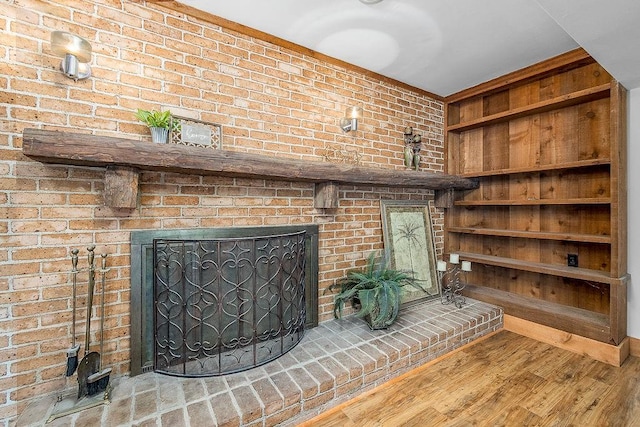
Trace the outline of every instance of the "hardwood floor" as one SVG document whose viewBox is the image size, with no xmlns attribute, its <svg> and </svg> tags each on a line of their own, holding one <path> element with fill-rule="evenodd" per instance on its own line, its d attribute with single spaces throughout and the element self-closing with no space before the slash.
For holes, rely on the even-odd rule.
<svg viewBox="0 0 640 427">
<path fill-rule="evenodd" d="M 640 358 L 631 357 L 619 368 L 506 331 L 502 331 L 490 337 L 453 353 L 445 358 L 412 371 L 302 424 L 306 427 L 341 426 L 604 426 L 640 426 Z"/>
</svg>

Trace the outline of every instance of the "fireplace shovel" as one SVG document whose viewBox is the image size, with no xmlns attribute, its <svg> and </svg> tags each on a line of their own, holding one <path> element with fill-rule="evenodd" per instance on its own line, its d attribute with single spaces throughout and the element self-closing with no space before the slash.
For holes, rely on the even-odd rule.
<svg viewBox="0 0 640 427">
<path fill-rule="evenodd" d="M 78 249 L 73 249 L 72 251 L 72 325 L 71 329 L 72 335 L 72 344 L 71 348 L 67 350 L 67 363 L 66 376 L 69 377 L 74 374 L 78 366 L 78 357 L 80 345 L 76 343 L 76 320 L 77 298 L 77 277 L 78 269 L 77 271 L 78 255 Z"/>
<path fill-rule="evenodd" d="M 87 301 L 87 308 L 84 355 L 78 367 L 78 399 L 88 395 L 87 381 L 89 376 L 99 371 L 100 365 L 100 356 L 98 352 L 89 352 L 90 330 L 91 317 L 95 284 L 95 276 L 94 253 L 95 245 L 88 248 L 89 273 Z"/>
<path fill-rule="evenodd" d="M 93 396 L 99 393 L 106 391 L 109 386 L 110 375 L 112 368 L 102 369 L 102 361 L 104 345 L 104 331 L 105 309 L 105 276 L 107 271 L 106 264 L 106 260 L 107 254 L 103 252 L 102 256 L 101 273 L 101 306 L 100 341 L 100 356 L 99 371 L 87 377 L 87 389 L 89 396 Z"/>
</svg>

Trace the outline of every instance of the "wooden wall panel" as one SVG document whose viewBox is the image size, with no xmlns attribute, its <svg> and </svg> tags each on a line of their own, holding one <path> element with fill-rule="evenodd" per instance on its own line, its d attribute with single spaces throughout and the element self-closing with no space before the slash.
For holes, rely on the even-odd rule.
<svg viewBox="0 0 640 427">
<path fill-rule="evenodd" d="M 540 207 L 541 211 L 540 216 L 541 220 L 540 225 L 540 231 L 548 232 L 585 234 L 599 236 L 610 236 L 610 207 L 605 205 L 591 206 L 586 210 L 582 206 L 564 205 L 549 205 Z"/>
<path fill-rule="evenodd" d="M 489 171 L 509 168 L 509 155 L 511 147 L 508 143 L 509 137 L 509 125 L 506 123 L 490 126 L 483 128 L 483 136 L 482 167 L 479 171 Z"/>
<path fill-rule="evenodd" d="M 504 90 L 499 92 L 498 92 L 487 95 L 482 98 L 483 102 L 482 104 L 483 108 L 483 116 L 488 116 L 507 111 L 514 107 L 510 105 L 510 90 Z"/>
<path fill-rule="evenodd" d="M 532 116 L 514 120 L 509 123 L 509 168 L 519 168 L 537 165 L 540 163 L 540 119 L 538 114 Z"/>
<path fill-rule="evenodd" d="M 541 82 L 536 80 L 524 85 L 513 87 L 509 92 L 509 97 L 511 108 L 520 108 L 525 107 L 528 105 L 536 103 L 542 100 L 541 95 L 542 92 L 541 87 Z"/>
<path fill-rule="evenodd" d="M 610 199 L 610 187 L 609 183 L 610 177 L 608 167 L 598 168 L 555 171 L 546 172 L 541 174 L 540 185 L 541 189 L 540 200 L 546 200 L 575 199 L 581 198 L 588 199 Z"/>
<path fill-rule="evenodd" d="M 459 151 L 459 171 L 461 174 L 465 174 L 481 172 L 483 169 L 482 161 L 483 157 L 483 132 L 481 128 L 460 134 Z"/>
<path fill-rule="evenodd" d="M 609 134 L 610 122 L 610 103 L 608 99 L 601 100 L 577 106 L 578 126 L 577 131 L 579 155 L 578 160 L 596 159 L 599 158 L 608 159 L 611 155 Z"/>
</svg>

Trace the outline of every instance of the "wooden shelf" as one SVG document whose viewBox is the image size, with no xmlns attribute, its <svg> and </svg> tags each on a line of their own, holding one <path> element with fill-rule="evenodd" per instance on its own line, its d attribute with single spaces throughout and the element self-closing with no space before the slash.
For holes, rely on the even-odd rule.
<svg viewBox="0 0 640 427">
<path fill-rule="evenodd" d="M 544 199 L 522 200 L 469 200 L 467 201 L 463 200 L 454 202 L 455 206 L 531 206 L 554 205 L 606 205 L 611 203 L 611 198 L 579 198 L 577 199 Z"/>
<path fill-rule="evenodd" d="M 611 236 L 603 235 L 595 235 L 570 233 L 535 231 L 525 231 L 498 229 L 467 227 L 451 227 L 447 230 L 453 233 L 508 237 L 523 238 L 545 240 L 551 240 L 564 241 L 609 244 L 611 243 Z"/>
<path fill-rule="evenodd" d="M 612 278 L 609 272 L 557 265 L 547 264 L 502 257 L 464 252 L 459 252 L 460 258 L 476 263 L 512 269 L 556 276 L 564 277 L 600 283 L 614 284 L 619 282 L 619 278 Z"/>
<path fill-rule="evenodd" d="M 467 296 L 500 306 L 504 309 L 505 314 L 516 316 L 536 323 L 564 330 L 582 336 L 603 342 L 610 342 L 611 330 L 609 323 L 609 316 L 604 314 L 564 305 L 503 291 L 498 289 L 481 286 L 467 285 L 463 292 Z"/>
<path fill-rule="evenodd" d="M 598 166 L 607 166 L 611 164 L 611 159 L 589 159 L 580 161 L 564 163 L 543 165 L 539 165 L 528 167 L 504 169 L 500 169 L 478 172 L 464 173 L 458 176 L 468 178 L 476 178 L 518 174 L 527 173 L 564 170 L 586 168 Z"/>
<path fill-rule="evenodd" d="M 610 83 L 601 85 L 575 92 L 548 100 L 539 102 L 522 107 L 511 109 L 507 111 L 490 115 L 466 122 L 448 126 L 446 131 L 453 132 L 461 132 L 492 125 L 527 116 L 531 115 L 568 107 L 604 98 L 609 97 L 611 88 Z"/>
<path fill-rule="evenodd" d="M 41 162 L 73 165 L 107 167 L 122 167 L 145 170 L 202 175 L 211 175 L 293 181 L 312 182 L 319 184 L 316 188 L 316 201 L 323 200 L 316 207 L 337 207 L 337 183 L 391 187 L 423 188 L 436 190 L 477 188 L 478 181 L 440 173 L 377 168 L 325 162 L 271 157 L 262 155 L 171 144 L 156 144 L 128 139 L 34 129 L 25 129 L 23 135 L 23 154 Z M 131 180 L 131 174 L 118 174 L 114 181 Z M 133 187 L 122 182 L 116 186 Z M 318 197 L 318 189 L 324 193 Z"/>
</svg>

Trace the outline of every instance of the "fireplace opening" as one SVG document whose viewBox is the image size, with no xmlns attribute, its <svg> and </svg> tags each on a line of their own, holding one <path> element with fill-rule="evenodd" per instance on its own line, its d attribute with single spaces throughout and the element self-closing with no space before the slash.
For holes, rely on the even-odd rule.
<svg viewBox="0 0 640 427">
<path fill-rule="evenodd" d="M 153 370 L 165 374 L 191 377 L 219 375 L 245 370 L 271 361 L 293 348 L 303 337 L 304 329 L 316 326 L 318 305 L 317 290 L 317 225 L 303 226 L 219 228 L 194 230 L 166 230 L 131 232 L 132 269 L 131 328 L 132 376 Z"/>
</svg>

